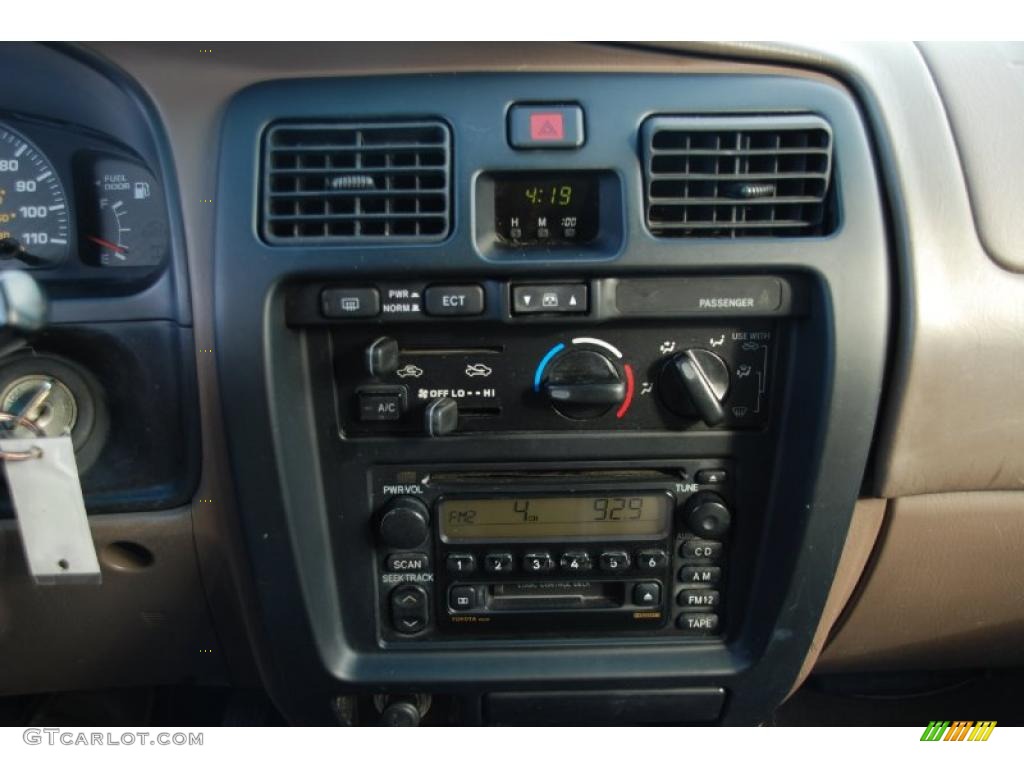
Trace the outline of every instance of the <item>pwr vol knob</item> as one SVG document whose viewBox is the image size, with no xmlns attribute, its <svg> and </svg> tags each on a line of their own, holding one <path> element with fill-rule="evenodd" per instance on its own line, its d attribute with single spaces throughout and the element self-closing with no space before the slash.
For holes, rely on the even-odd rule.
<svg viewBox="0 0 1024 768">
<path fill-rule="evenodd" d="M 381 541 L 392 549 L 406 550 L 415 548 L 424 542 L 429 533 L 429 512 L 425 504 L 417 498 L 404 496 L 393 499 L 386 505 L 379 520 L 378 531 Z"/>
</svg>

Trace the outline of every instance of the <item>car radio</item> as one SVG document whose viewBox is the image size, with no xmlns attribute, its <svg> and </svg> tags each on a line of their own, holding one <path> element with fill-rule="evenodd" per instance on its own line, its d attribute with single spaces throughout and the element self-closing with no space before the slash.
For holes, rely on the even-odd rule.
<svg viewBox="0 0 1024 768">
<path fill-rule="evenodd" d="M 707 639 L 721 636 L 728 541 L 733 524 L 732 463 L 720 460 L 693 460 L 663 468 L 629 467 L 603 469 L 410 469 L 378 468 L 372 472 L 380 637 L 385 641 L 446 640 L 479 636 L 504 637 L 544 636 L 551 633 L 652 635 Z"/>
</svg>

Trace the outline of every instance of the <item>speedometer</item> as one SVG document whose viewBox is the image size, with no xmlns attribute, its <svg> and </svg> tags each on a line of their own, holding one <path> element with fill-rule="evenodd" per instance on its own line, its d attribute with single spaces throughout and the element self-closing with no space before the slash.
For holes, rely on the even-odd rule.
<svg viewBox="0 0 1024 768">
<path fill-rule="evenodd" d="M 46 266 L 62 263 L 67 256 L 69 240 L 69 216 L 64 188 L 48 159 L 30 141 L 4 125 L 0 123 L 0 260 L 16 259 L 29 266 Z"/>
</svg>

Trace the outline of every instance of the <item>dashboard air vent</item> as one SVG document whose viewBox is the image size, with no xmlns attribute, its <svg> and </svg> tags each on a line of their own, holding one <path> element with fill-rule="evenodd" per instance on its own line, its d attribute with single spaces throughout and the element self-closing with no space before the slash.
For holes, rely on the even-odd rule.
<svg viewBox="0 0 1024 768">
<path fill-rule="evenodd" d="M 829 202 L 832 162 L 832 133 L 828 124 L 817 117 L 807 115 L 768 117 L 654 117 L 645 122 L 642 130 L 646 196 L 646 221 L 651 232 L 658 237 L 795 237 L 827 234 L 834 227 Z"/>
<path fill-rule="evenodd" d="M 263 238 L 274 245 L 412 241 L 437 241 L 447 236 L 450 225 L 450 191 L 451 143 L 449 128 L 439 121 L 281 124 L 271 127 L 265 136 L 262 223 Z"/>
</svg>

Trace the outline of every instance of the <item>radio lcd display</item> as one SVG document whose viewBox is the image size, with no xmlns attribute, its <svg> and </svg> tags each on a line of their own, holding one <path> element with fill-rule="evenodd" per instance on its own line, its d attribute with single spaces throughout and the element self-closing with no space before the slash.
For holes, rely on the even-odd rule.
<svg viewBox="0 0 1024 768">
<path fill-rule="evenodd" d="M 517 540 L 522 541 L 561 538 L 660 538 L 669 534 L 673 500 L 663 492 L 642 494 L 484 498 L 442 499 L 439 504 L 439 516 L 442 539 L 452 542 L 468 542 L 480 540 Z"/>
</svg>

